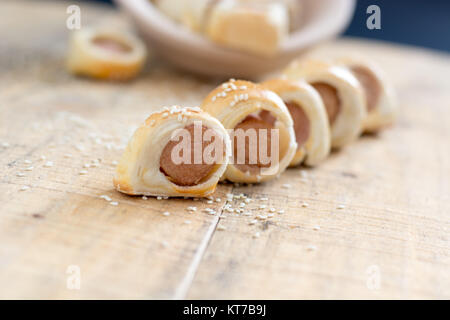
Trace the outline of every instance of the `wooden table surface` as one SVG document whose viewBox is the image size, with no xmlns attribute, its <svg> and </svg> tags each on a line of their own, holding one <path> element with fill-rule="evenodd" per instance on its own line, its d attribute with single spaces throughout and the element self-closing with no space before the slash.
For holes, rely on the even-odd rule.
<svg viewBox="0 0 450 320">
<path fill-rule="evenodd" d="M 316 49 L 316 54 L 359 52 L 378 61 L 395 83 L 401 106 L 401 115 L 396 125 L 376 136 L 366 136 L 333 155 L 316 169 L 297 168 L 288 170 L 278 180 L 255 186 L 220 185 L 214 195 L 220 202 L 208 203 L 204 200 L 179 199 L 161 200 L 125 196 L 115 191 L 111 183 L 114 166 L 135 127 L 152 111 L 163 105 L 195 106 L 219 81 L 196 77 L 169 67 L 154 58 L 141 76 L 131 83 L 109 83 L 76 78 L 66 72 L 64 66 L 65 50 L 70 31 L 65 28 L 67 2 L 3 0 L 0 4 L 0 248 L 0 298 L 137 298 L 149 299 L 294 298 L 450 298 L 450 245 L 449 241 L 450 193 L 450 62 L 449 55 L 414 48 L 347 39 L 325 44 Z M 80 2 L 83 26 L 95 23 L 127 24 L 113 9 Z M 243 194 L 254 200 L 246 206 L 251 216 L 236 215 L 222 210 L 228 193 Z M 286 211 L 253 225 L 248 224 L 256 215 L 269 209 L 258 209 L 261 204 Z M 224 218 L 202 212 L 203 208 L 215 208 Z M 107 195 L 119 203 L 115 207 L 101 197 Z M 187 206 L 197 206 L 197 212 L 188 213 Z M 73 286 L 79 270 L 80 287 Z M 237 206 L 242 200 L 236 199 L 231 202 Z M 171 216 L 161 215 L 170 210 Z"/>
</svg>

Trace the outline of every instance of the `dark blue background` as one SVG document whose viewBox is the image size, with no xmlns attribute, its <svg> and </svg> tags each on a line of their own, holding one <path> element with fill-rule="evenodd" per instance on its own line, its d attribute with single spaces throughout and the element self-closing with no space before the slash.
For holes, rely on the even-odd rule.
<svg viewBox="0 0 450 320">
<path fill-rule="evenodd" d="M 345 34 L 346 35 L 385 40 L 400 43 L 410 44 L 443 50 L 450 52 L 450 0 L 358 0 L 355 14 L 351 23 Z M 381 9 L 381 30 L 368 30 L 366 27 L 366 20 L 368 16 L 366 12 L 367 7 L 373 4 L 378 5 Z M 93 1 L 112 2 L 109 0 L 88 0 Z"/>
</svg>

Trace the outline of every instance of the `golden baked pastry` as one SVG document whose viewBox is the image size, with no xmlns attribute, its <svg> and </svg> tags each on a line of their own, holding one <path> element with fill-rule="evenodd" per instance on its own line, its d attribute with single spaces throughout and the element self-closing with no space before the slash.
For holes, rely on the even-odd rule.
<svg viewBox="0 0 450 320">
<path fill-rule="evenodd" d="M 129 34 L 112 30 L 84 28 L 73 32 L 70 42 L 67 63 L 68 70 L 74 74 L 87 76 L 100 79 L 117 80 L 127 80 L 135 77 L 142 68 L 147 54 L 145 46 L 139 39 Z"/>
<path fill-rule="evenodd" d="M 264 82 L 260 85 L 278 94 L 287 106 L 294 123 L 294 130 L 298 147 L 295 155 L 289 166 L 296 166 L 303 162 L 310 166 L 316 165 L 327 157 L 330 151 L 331 142 L 330 141 L 330 130 L 326 111 L 322 99 L 316 90 L 310 85 L 303 81 L 297 81 L 285 79 L 273 79 Z"/>
<path fill-rule="evenodd" d="M 364 91 L 366 105 L 367 115 L 363 122 L 363 130 L 366 132 L 375 132 L 393 123 L 397 115 L 397 104 L 394 89 L 381 69 L 371 61 L 365 58 L 350 57 L 337 59 L 337 63 L 346 67 L 359 81 Z"/>
<path fill-rule="evenodd" d="M 217 118 L 229 132 L 233 145 L 233 155 L 223 177 L 233 182 L 240 182 L 251 183 L 269 180 L 277 176 L 286 169 L 294 156 L 297 148 L 292 119 L 287 108 L 279 96 L 275 93 L 251 82 L 230 80 L 213 90 L 203 101 L 201 108 Z"/>
<path fill-rule="evenodd" d="M 338 65 L 323 61 L 308 59 L 294 61 L 284 70 L 284 74 L 287 78 L 295 80 L 304 80 L 314 87 L 320 94 L 325 106 L 328 116 L 331 132 L 331 144 L 333 148 L 339 148 L 355 140 L 360 134 L 362 130 L 362 125 L 367 113 L 365 105 L 364 94 L 363 90 L 359 82 L 356 78 L 348 69 Z"/>
<path fill-rule="evenodd" d="M 137 129 L 130 141 L 117 167 L 114 179 L 114 185 L 118 191 L 132 195 L 169 196 L 183 196 L 202 197 L 213 193 L 220 178 L 226 169 L 231 152 L 230 139 L 226 130 L 218 120 L 198 108 L 184 108 L 173 106 L 154 113 Z"/>
</svg>

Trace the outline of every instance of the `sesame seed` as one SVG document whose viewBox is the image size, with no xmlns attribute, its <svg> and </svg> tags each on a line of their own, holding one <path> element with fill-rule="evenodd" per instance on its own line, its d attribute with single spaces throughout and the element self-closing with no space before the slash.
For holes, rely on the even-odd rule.
<svg viewBox="0 0 450 320">
<path fill-rule="evenodd" d="M 51 167 L 55 164 L 51 161 L 47 161 L 44 165 L 44 167 Z"/>
<path fill-rule="evenodd" d="M 165 248 L 169 246 L 169 243 L 167 241 L 163 240 L 162 242 L 161 240 L 161 246 Z"/>
<path fill-rule="evenodd" d="M 317 247 L 313 245 L 309 245 L 307 248 L 308 251 L 314 251 L 318 248 Z"/>
<path fill-rule="evenodd" d="M 21 191 L 25 191 L 31 188 L 28 186 L 23 186 L 19 189 Z"/>
<path fill-rule="evenodd" d="M 265 209 L 266 207 L 266 205 L 261 205 L 260 204 L 259 209 Z"/>
<path fill-rule="evenodd" d="M 259 238 L 260 236 L 260 232 L 256 232 L 253 236 L 255 238 Z"/>
<path fill-rule="evenodd" d="M 40 160 L 45 160 L 46 158 L 46 156 L 45 155 L 41 155 L 40 158 Z"/>
<path fill-rule="evenodd" d="M 301 206 L 306 208 L 307 207 L 309 206 L 308 203 L 304 202 L 301 204 Z"/>
<path fill-rule="evenodd" d="M 24 173 L 20 172 L 19 172 L 15 175 L 18 177 L 23 177 L 26 175 Z"/>
<path fill-rule="evenodd" d="M 268 210 L 272 213 L 276 211 L 276 209 L 272 207 L 273 208 L 271 208 Z"/>
<path fill-rule="evenodd" d="M 313 227 L 313 230 L 317 231 L 320 230 L 320 226 L 317 225 Z"/>
<path fill-rule="evenodd" d="M 283 214 L 285 211 L 282 209 L 280 209 L 280 211 L 279 209 L 277 213 L 279 214 Z"/>
<path fill-rule="evenodd" d="M 11 145 L 7 142 L 3 142 L 1 145 L 2 147 L 7 148 Z"/>
<path fill-rule="evenodd" d="M 24 163 L 26 164 L 30 164 L 33 162 L 30 160 L 24 160 Z"/>
<path fill-rule="evenodd" d="M 161 196 L 157 196 L 157 200 L 162 200 L 162 197 Z"/>
<path fill-rule="evenodd" d="M 190 220 L 186 220 L 185 219 L 184 224 L 188 224 L 186 225 L 191 224 L 191 221 Z"/>
<path fill-rule="evenodd" d="M 266 201 L 269 199 L 266 197 L 264 197 L 259 199 L 262 201 Z"/>
<path fill-rule="evenodd" d="M 166 212 L 168 211 L 162 213 L 164 217 L 165 216 L 170 216 L 170 212 Z"/>
<path fill-rule="evenodd" d="M 189 206 L 191 207 L 188 207 L 185 209 L 192 212 L 197 211 L 197 207 Z"/>
<path fill-rule="evenodd" d="M 221 202 L 221 198 L 216 198 L 215 201 L 217 202 Z"/>
<path fill-rule="evenodd" d="M 344 209 L 345 207 L 345 205 L 341 204 L 337 206 L 337 209 Z"/>
<path fill-rule="evenodd" d="M 113 201 L 109 203 L 111 204 L 109 205 L 118 206 L 118 202 L 114 201 Z"/>
<path fill-rule="evenodd" d="M 88 173 L 88 171 L 86 170 L 80 170 L 79 173 L 79 175 L 84 175 Z"/>
<path fill-rule="evenodd" d="M 218 231 L 222 231 L 226 230 L 226 227 L 221 225 L 220 224 L 217 228 Z"/>
<path fill-rule="evenodd" d="M 284 184 L 283 183 L 282 188 L 287 189 L 288 189 L 292 186 L 289 184 Z"/>
<path fill-rule="evenodd" d="M 99 197 L 109 202 L 110 201 L 112 200 L 109 196 L 105 195 L 102 195 Z"/>
<path fill-rule="evenodd" d="M 257 223 L 257 221 L 258 220 L 254 219 L 250 221 L 249 224 L 249 225 L 253 225 Z"/>
</svg>

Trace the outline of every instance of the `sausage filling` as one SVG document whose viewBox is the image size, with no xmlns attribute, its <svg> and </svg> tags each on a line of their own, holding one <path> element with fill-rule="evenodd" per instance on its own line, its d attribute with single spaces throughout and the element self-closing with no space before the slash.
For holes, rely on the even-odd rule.
<svg viewBox="0 0 450 320">
<path fill-rule="evenodd" d="M 132 48 L 126 44 L 125 44 L 121 42 L 104 36 L 95 37 L 92 41 L 93 44 L 107 51 L 108 51 L 120 54 L 128 53 L 132 51 Z"/>
<path fill-rule="evenodd" d="M 351 70 L 362 86 L 366 97 L 367 105 L 367 111 L 371 111 L 376 108 L 380 97 L 381 91 L 381 87 L 379 82 L 373 73 L 368 69 L 364 67 L 360 66 L 351 67 Z"/>
<path fill-rule="evenodd" d="M 294 102 L 285 102 L 287 107 L 293 120 L 294 126 L 294 130 L 297 144 L 299 149 L 301 147 L 305 144 L 309 137 L 310 131 L 310 122 L 302 107 Z"/>
<path fill-rule="evenodd" d="M 325 106 L 327 112 L 328 118 L 330 125 L 333 125 L 336 119 L 339 114 L 341 107 L 341 103 L 336 89 L 328 84 L 321 82 L 316 83 L 310 84 L 317 90 L 321 97 Z"/>
<path fill-rule="evenodd" d="M 194 125 L 193 124 L 184 128 L 189 132 L 191 139 L 190 138 L 191 146 L 191 158 L 189 163 L 184 163 L 176 164 L 172 158 L 172 151 L 179 142 L 180 141 L 169 141 L 163 150 L 160 159 L 160 170 L 174 183 L 181 186 L 194 186 L 206 180 L 214 171 L 217 165 L 217 162 L 209 163 L 204 159 L 204 151 L 207 146 L 215 142 L 215 139 L 219 136 L 217 133 L 213 135 L 211 141 L 204 141 L 203 136 L 206 130 L 212 130 L 207 127 L 202 125 L 202 132 L 200 141 L 194 141 Z M 200 151 L 202 156 L 201 163 L 198 164 L 194 163 L 194 158 L 195 150 Z M 215 152 L 214 150 L 211 155 L 216 159 Z M 181 150 L 179 157 L 183 157 L 183 151 Z M 223 140 L 221 145 L 224 146 Z"/>
<path fill-rule="evenodd" d="M 249 115 L 235 127 L 233 158 L 235 167 L 236 167 L 243 172 L 248 172 L 252 174 L 259 174 L 262 168 L 267 168 L 271 166 L 271 130 L 275 128 L 276 118 L 271 115 L 269 111 L 263 111 L 256 115 Z M 261 152 L 270 159 L 270 161 L 262 161 L 259 148 L 261 144 L 259 139 L 266 139 L 266 145 L 267 149 L 266 152 Z M 244 146 L 240 145 L 243 142 L 238 139 L 237 133 L 239 129 L 243 130 L 244 134 L 246 134 L 244 142 Z M 251 139 L 252 135 L 250 134 L 249 129 L 254 129 L 256 132 L 256 139 Z M 244 151 L 245 153 L 244 162 L 238 155 Z M 255 150 L 257 154 L 249 154 Z M 263 128 L 267 132 L 261 131 Z M 256 143 L 256 146 L 252 145 Z M 256 161 L 252 160 L 256 158 Z"/>
</svg>

